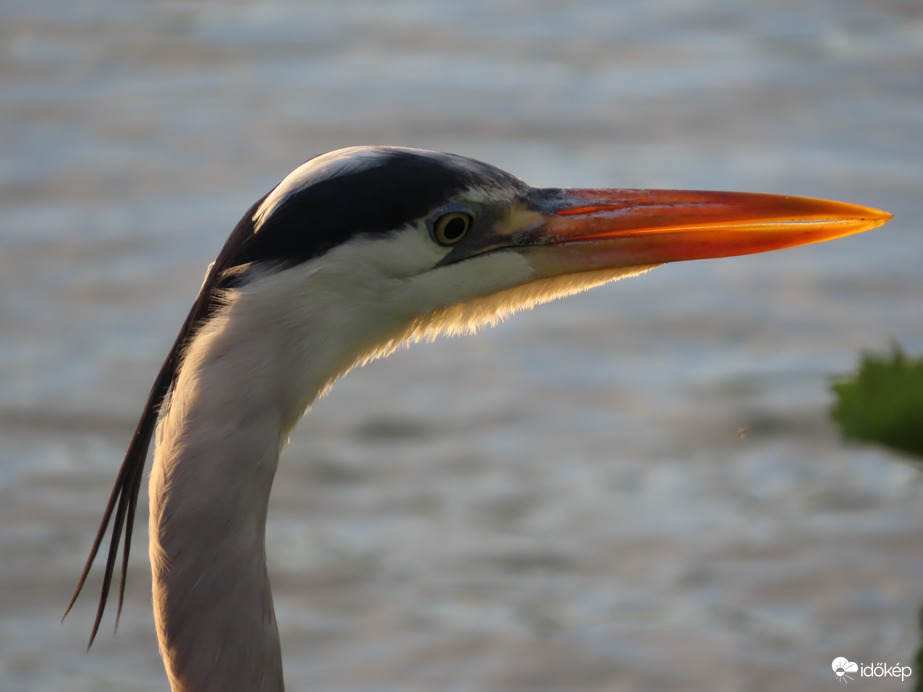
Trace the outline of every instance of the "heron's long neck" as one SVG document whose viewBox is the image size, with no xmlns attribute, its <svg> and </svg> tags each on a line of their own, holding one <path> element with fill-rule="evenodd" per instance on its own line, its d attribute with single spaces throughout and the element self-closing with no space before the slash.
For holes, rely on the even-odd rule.
<svg viewBox="0 0 923 692">
<path fill-rule="evenodd" d="M 281 370 L 286 354 L 270 328 L 242 334 L 232 320 L 197 337 L 190 348 L 168 404 L 161 417 L 150 484 L 151 506 L 150 527 L 154 609 L 161 651 L 174 692 L 232 691 L 275 692 L 283 689 L 280 645 L 266 565 L 264 536 L 269 495 L 285 433 L 316 392 L 299 395 L 301 411 L 291 411 L 290 376 Z M 252 347 L 241 352 L 241 342 Z"/>
<path fill-rule="evenodd" d="M 280 425 L 258 415 L 261 397 L 244 382 L 219 382 L 205 377 L 191 395 L 177 387 L 172 404 L 161 421 L 151 480 L 151 552 L 154 608 L 162 656 L 175 691 L 236 690 L 283 690 L 280 647 L 265 559 L 264 536 L 267 506 L 280 448 Z M 244 410 L 234 405 L 236 391 L 254 395 Z"/>
<path fill-rule="evenodd" d="M 340 310 L 316 264 L 264 274 L 232 294 L 223 308 L 199 329 L 187 350 L 169 401 L 161 415 L 150 483 L 150 542 L 155 616 L 161 652 L 175 692 L 269 692 L 283 689 L 280 647 L 265 560 L 265 526 L 271 486 L 287 434 L 318 394 L 336 377 L 375 352 L 380 335 L 399 332 L 402 317 L 392 324 L 383 317 L 369 319 L 365 311 Z"/>
</svg>

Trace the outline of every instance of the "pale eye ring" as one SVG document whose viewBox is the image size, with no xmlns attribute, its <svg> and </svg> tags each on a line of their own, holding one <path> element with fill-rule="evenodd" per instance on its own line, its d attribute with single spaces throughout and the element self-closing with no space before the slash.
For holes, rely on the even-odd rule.
<svg viewBox="0 0 923 692">
<path fill-rule="evenodd" d="M 469 214 L 462 212 L 450 212 L 441 216 L 434 222 L 433 227 L 432 234 L 437 243 L 444 245 L 454 245 L 466 236 L 472 225 L 472 218 Z"/>
</svg>

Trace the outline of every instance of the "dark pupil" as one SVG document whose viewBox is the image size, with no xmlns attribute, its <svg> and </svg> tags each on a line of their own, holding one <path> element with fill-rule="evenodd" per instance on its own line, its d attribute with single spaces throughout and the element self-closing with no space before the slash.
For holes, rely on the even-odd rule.
<svg viewBox="0 0 923 692">
<path fill-rule="evenodd" d="M 454 240 L 460 238 L 465 232 L 467 225 L 464 219 L 460 217 L 455 217 L 451 219 L 444 225 L 443 232 L 445 239 L 450 240 Z"/>
</svg>

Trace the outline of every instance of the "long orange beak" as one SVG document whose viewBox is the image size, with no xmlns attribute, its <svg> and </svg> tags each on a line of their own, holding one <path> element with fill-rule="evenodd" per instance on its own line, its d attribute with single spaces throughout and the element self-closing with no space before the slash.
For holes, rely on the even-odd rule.
<svg viewBox="0 0 923 692">
<path fill-rule="evenodd" d="M 530 261 L 545 276 L 612 268 L 653 265 L 676 261 L 744 255 L 828 240 L 872 229 L 886 223 L 893 215 L 880 210 L 846 203 L 804 197 L 734 192 L 623 189 L 534 189 L 530 201 L 534 222 L 521 228 L 513 243 L 529 248 Z"/>
</svg>

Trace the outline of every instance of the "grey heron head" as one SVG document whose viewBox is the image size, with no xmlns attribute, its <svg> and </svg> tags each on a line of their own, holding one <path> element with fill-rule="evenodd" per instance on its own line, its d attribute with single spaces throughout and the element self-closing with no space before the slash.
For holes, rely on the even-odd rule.
<svg viewBox="0 0 923 692">
<path fill-rule="evenodd" d="M 397 341 L 472 329 L 513 311 L 673 261 L 747 254 L 835 238 L 873 228 L 891 217 L 885 212 L 844 203 L 798 197 L 732 192 L 706 192 L 663 190 L 534 188 L 496 167 L 461 156 L 423 150 L 392 147 L 352 147 L 316 157 L 295 170 L 248 212 L 234 231 L 212 270 L 215 287 L 235 287 L 270 273 L 296 269 L 324 292 L 310 291 L 313 301 L 327 295 L 331 308 L 364 306 L 382 319 L 374 320 L 384 330 L 378 337 L 390 347 Z"/>
</svg>

